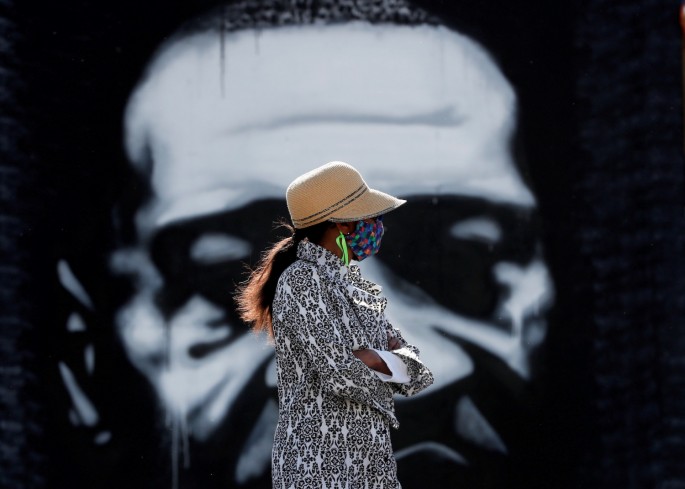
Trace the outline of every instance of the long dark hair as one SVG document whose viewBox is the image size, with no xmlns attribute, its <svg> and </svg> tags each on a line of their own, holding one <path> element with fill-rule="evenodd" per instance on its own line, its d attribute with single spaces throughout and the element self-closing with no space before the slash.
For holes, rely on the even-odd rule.
<svg viewBox="0 0 685 489">
<path fill-rule="evenodd" d="M 285 222 L 280 222 L 278 227 L 285 228 L 289 236 L 278 241 L 263 252 L 257 265 L 254 269 L 249 270 L 249 278 L 239 286 L 234 298 L 237 305 L 237 310 L 242 320 L 251 326 L 252 330 L 256 333 L 266 332 L 270 338 L 273 338 L 272 318 L 272 306 L 278 280 L 283 271 L 297 260 L 297 248 L 299 243 L 304 240 L 319 244 L 325 231 L 334 224 L 327 221 L 302 229 L 296 229 Z"/>
</svg>

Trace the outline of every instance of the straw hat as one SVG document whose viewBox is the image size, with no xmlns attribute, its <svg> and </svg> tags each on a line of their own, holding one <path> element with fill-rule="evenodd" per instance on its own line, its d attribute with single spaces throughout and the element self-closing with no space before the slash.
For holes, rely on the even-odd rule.
<svg viewBox="0 0 685 489">
<path fill-rule="evenodd" d="M 319 167 L 296 178 L 289 186 L 286 192 L 286 200 L 291 219 L 295 228 L 305 228 L 325 221 L 342 222 L 351 222 L 378 216 L 395 209 L 405 203 L 406 201 L 369 188 L 359 172 L 352 166 L 344 162 L 334 161 Z"/>
</svg>

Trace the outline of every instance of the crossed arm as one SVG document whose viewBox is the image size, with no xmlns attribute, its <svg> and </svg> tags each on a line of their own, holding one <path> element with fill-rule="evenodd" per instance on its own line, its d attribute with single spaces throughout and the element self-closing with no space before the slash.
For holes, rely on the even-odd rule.
<svg viewBox="0 0 685 489">
<path fill-rule="evenodd" d="M 361 361 L 368 367 L 373 370 L 383 373 L 387 375 L 392 375 L 392 373 L 388 366 L 378 353 L 372 349 L 363 349 L 352 351 L 353 355 Z M 402 343 L 398 338 L 388 335 L 388 350 L 390 351 L 399 349 L 402 347 Z"/>
</svg>

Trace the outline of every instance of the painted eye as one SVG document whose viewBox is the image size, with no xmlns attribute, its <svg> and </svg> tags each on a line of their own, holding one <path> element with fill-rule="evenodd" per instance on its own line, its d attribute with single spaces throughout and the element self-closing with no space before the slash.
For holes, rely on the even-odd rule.
<svg viewBox="0 0 685 489">
<path fill-rule="evenodd" d="M 220 262 L 240 260 L 248 257 L 251 251 L 252 247 L 249 242 L 227 234 L 212 233 L 203 235 L 194 242 L 190 249 L 190 256 L 193 261 L 199 264 L 207 265 Z"/>
<path fill-rule="evenodd" d="M 499 242 L 502 236 L 502 230 L 499 224 L 495 221 L 489 218 L 483 217 L 479 217 L 457 222 L 450 229 L 451 236 L 458 239 L 476 241 L 491 245 Z"/>
</svg>

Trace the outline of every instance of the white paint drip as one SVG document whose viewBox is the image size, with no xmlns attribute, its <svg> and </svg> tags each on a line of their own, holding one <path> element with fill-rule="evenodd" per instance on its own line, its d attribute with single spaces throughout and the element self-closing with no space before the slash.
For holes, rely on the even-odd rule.
<svg viewBox="0 0 685 489">
<path fill-rule="evenodd" d="M 179 485 L 181 464 L 181 456 L 183 463 L 183 468 L 186 469 L 190 468 L 189 435 L 187 420 L 188 413 L 187 406 L 180 403 L 164 405 L 167 410 L 167 424 L 171 432 L 171 442 L 170 453 L 172 473 L 172 489 L 178 489 Z"/>
</svg>

